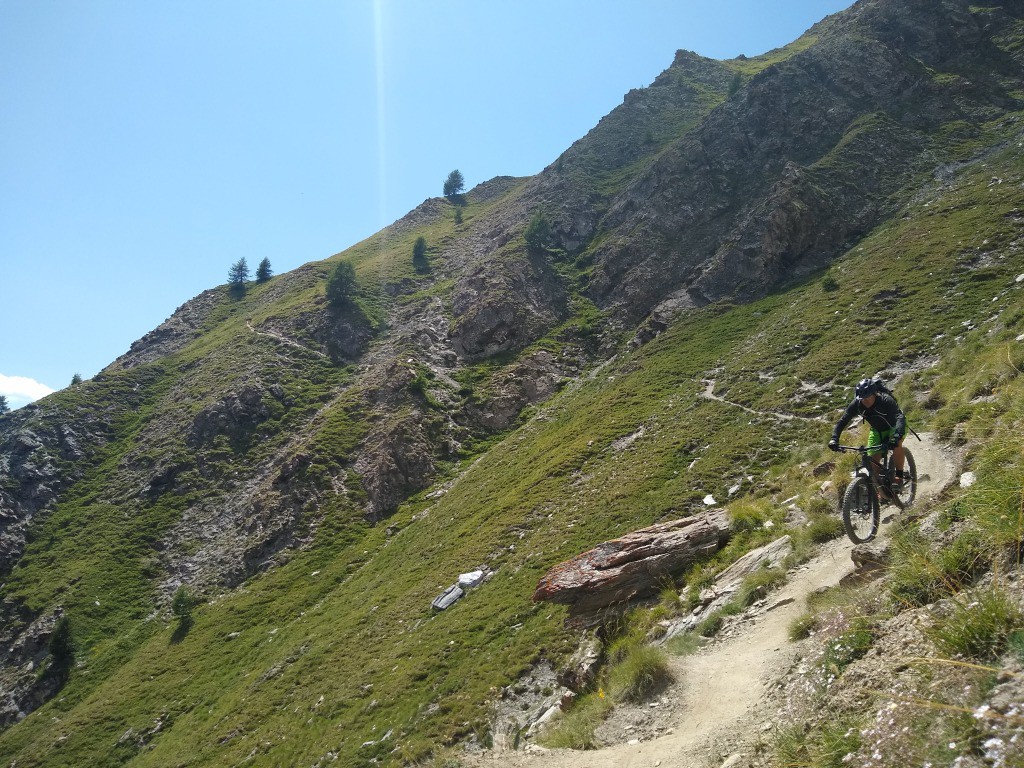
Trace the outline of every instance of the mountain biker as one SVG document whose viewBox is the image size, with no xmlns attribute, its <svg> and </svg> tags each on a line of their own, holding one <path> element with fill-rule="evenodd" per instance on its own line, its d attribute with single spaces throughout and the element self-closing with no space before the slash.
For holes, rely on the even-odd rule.
<svg viewBox="0 0 1024 768">
<path fill-rule="evenodd" d="M 868 443 L 869 455 L 880 470 L 883 450 L 892 450 L 895 470 L 893 484 L 898 486 L 905 480 L 904 471 L 905 455 L 902 443 L 906 432 L 905 416 L 891 392 L 879 386 L 880 382 L 870 379 L 863 379 L 855 386 L 855 398 L 846 409 L 835 426 L 828 447 L 835 451 L 839 451 L 839 436 L 854 417 L 861 416 L 870 426 Z"/>
</svg>

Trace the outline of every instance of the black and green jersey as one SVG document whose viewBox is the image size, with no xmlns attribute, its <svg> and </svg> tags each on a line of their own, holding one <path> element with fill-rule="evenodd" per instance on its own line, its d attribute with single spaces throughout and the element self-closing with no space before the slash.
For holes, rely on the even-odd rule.
<svg viewBox="0 0 1024 768">
<path fill-rule="evenodd" d="M 855 399 L 847 408 L 835 426 L 833 433 L 833 439 L 838 441 L 840 435 L 852 419 L 861 415 L 869 425 L 881 434 L 891 432 L 897 440 L 903 437 L 906 431 L 906 424 L 905 417 L 896 400 L 888 394 L 878 393 L 871 408 L 866 408 L 859 399 Z"/>
</svg>

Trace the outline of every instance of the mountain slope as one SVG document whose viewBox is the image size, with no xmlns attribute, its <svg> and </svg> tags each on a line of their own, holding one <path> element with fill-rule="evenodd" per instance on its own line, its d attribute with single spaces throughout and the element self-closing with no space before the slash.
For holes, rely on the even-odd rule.
<svg viewBox="0 0 1024 768">
<path fill-rule="evenodd" d="M 529 603 L 536 581 L 550 565 L 619 533 L 700 509 L 707 493 L 724 500 L 733 486 L 781 527 L 787 513 L 775 502 L 808 491 L 800 461 L 815 457 L 851 381 L 879 370 L 905 376 L 905 395 L 928 385 L 920 371 L 961 344 L 965 326 L 982 347 L 1020 334 L 1021 135 L 1018 112 L 1022 7 L 865 1 L 821 24 L 795 45 L 758 61 L 711 62 L 682 53 L 652 87 L 636 93 L 537 178 L 495 180 L 470 192 L 461 207 L 435 199 L 346 253 L 276 278 L 235 300 L 222 288 L 196 298 L 96 378 L 0 419 L 0 724 L 0 753 L 26 765 L 144 764 L 277 764 L 419 760 L 441 744 L 489 734 L 488 702 L 541 659 L 559 665 L 577 646 L 562 609 Z M 326 305 L 323 280 L 341 258 L 354 262 L 361 292 L 343 311 Z M 48 671 L 48 641 L 59 616 L 68 616 L 78 651 L 67 681 Z M 432 614 L 429 602 L 460 574 L 483 564 L 495 575 L 448 611 Z M 190 626 L 169 617 L 170 598 L 182 584 L 203 599 Z M 521 236 L 539 208 L 553 223 L 550 247 L 530 252 Z M 765 539 L 767 532 L 739 525 L 723 559 Z M 417 272 L 410 255 L 417 236 L 428 239 L 430 271 Z M 733 406 L 806 417 L 785 422 Z M 710 380 L 722 401 L 704 398 Z"/>
</svg>

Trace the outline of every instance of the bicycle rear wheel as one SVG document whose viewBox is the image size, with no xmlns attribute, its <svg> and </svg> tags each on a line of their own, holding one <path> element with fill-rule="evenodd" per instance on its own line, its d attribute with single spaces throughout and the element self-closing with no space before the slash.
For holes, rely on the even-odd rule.
<svg viewBox="0 0 1024 768">
<path fill-rule="evenodd" d="M 879 505 L 868 478 L 859 475 L 848 486 L 844 494 L 842 505 L 842 519 L 848 537 L 855 543 L 863 543 L 872 540 L 877 533 L 880 517 Z"/>
<path fill-rule="evenodd" d="M 896 489 L 895 498 L 897 506 L 901 509 L 905 509 L 911 505 L 916 497 L 917 481 L 916 465 L 912 454 L 909 449 L 904 448 L 905 461 L 904 470 L 906 479 L 901 487 Z"/>
</svg>

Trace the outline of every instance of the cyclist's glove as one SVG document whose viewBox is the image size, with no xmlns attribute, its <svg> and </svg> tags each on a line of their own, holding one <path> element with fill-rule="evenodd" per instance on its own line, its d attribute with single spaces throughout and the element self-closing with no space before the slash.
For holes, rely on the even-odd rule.
<svg viewBox="0 0 1024 768">
<path fill-rule="evenodd" d="M 838 440 L 835 436 L 827 443 L 830 450 L 838 452 L 839 449 Z"/>
<path fill-rule="evenodd" d="M 894 437 L 890 439 L 887 446 L 888 450 L 892 451 L 896 449 L 899 443 L 899 439 Z"/>
</svg>

